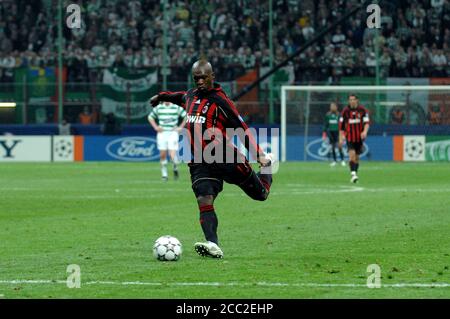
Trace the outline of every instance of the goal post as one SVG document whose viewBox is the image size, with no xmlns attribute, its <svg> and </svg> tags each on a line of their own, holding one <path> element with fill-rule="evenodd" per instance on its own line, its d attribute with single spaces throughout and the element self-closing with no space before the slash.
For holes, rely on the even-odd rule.
<svg viewBox="0 0 450 319">
<path fill-rule="evenodd" d="M 450 85 L 386 85 L 382 86 L 356 85 L 335 86 L 331 85 L 311 85 L 305 86 L 288 85 L 281 87 L 281 112 L 280 117 L 281 143 L 281 161 L 285 162 L 289 157 L 288 140 L 291 135 L 303 136 L 303 145 L 295 145 L 303 148 L 302 156 L 297 160 L 308 160 L 307 152 L 308 138 L 311 134 L 316 135 L 323 124 L 323 120 L 331 102 L 337 102 L 340 112 L 347 104 L 347 98 L 350 93 L 357 95 L 360 101 L 369 111 L 371 118 L 371 124 L 390 125 L 394 124 L 426 126 L 436 124 L 431 122 L 429 118 L 430 112 L 438 111 L 442 113 L 441 125 L 450 125 Z M 392 123 L 392 112 L 399 110 L 404 113 L 404 122 Z"/>
</svg>

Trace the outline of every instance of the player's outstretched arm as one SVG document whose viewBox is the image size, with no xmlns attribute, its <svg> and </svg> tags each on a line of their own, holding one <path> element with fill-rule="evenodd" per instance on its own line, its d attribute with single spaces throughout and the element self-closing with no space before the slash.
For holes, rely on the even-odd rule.
<svg viewBox="0 0 450 319">
<path fill-rule="evenodd" d="M 266 155 L 262 148 L 258 145 L 254 137 L 251 133 L 248 126 L 242 118 L 239 113 L 233 102 L 229 98 L 224 98 L 220 106 L 221 111 L 225 113 L 225 117 L 229 120 L 232 127 L 236 129 L 241 127 L 246 134 L 248 141 L 243 140 L 241 141 L 249 152 L 251 154 L 255 155 L 258 162 L 263 166 L 271 161 L 266 159 Z"/>
<path fill-rule="evenodd" d="M 157 106 L 160 102 L 170 102 L 178 105 L 184 107 L 185 102 L 185 98 L 186 92 L 184 91 L 180 91 L 176 92 L 161 92 L 150 99 L 150 103 L 153 107 Z"/>
</svg>

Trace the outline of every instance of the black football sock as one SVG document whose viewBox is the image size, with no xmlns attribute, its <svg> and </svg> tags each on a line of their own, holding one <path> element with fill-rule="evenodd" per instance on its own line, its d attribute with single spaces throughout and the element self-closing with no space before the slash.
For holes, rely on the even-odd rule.
<svg viewBox="0 0 450 319">
<path fill-rule="evenodd" d="M 355 172 L 356 170 L 356 163 L 352 161 L 349 162 L 351 172 Z"/>
<path fill-rule="evenodd" d="M 200 223 L 205 236 L 205 240 L 218 244 L 217 227 L 218 229 L 218 221 L 213 205 L 200 205 Z"/>
<path fill-rule="evenodd" d="M 336 162 L 336 152 L 334 146 L 332 146 L 332 153 L 334 162 Z"/>
<path fill-rule="evenodd" d="M 355 171 L 357 172 L 359 167 L 359 163 L 355 163 Z"/>
</svg>

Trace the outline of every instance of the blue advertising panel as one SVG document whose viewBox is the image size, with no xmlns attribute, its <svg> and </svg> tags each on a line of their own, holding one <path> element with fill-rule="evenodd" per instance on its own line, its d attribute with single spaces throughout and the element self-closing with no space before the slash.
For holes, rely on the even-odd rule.
<svg viewBox="0 0 450 319">
<path fill-rule="evenodd" d="M 84 161 L 126 161 L 130 162 L 151 161 L 159 161 L 159 152 L 157 148 L 157 144 L 156 137 L 132 136 L 84 136 Z M 252 134 L 256 139 L 258 144 L 266 151 L 276 153 L 276 157 L 279 158 L 279 128 L 268 129 L 264 128 L 260 130 L 255 130 Z M 191 152 L 190 140 L 184 134 L 180 134 L 179 147 L 177 154 L 179 159 L 184 162 L 189 162 L 191 159 Z M 248 153 L 238 137 L 233 135 L 233 140 L 241 151 L 248 156 Z M 250 162 L 256 162 L 255 156 L 250 156 Z"/>
<path fill-rule="evenodd" d="M 154 138 L 138 136 L 128 136 L 130 137 L 114 136 L 110 137 L 104 136 L 84 136 L 84 161 L 122 161 L 133 162 L 152 161 L 159 160 L 159 152 L 157 148 L 156 139 Z"/>
<path fill-rule="evenodd" d="M 365 142 L 365 147 L 364 151 L 361 155 L 361 160 L 389 161 L 393 159 L 393 142 L 392 137 L 386 136 L 369 136 Z M 330 159 L 329 155 L 331 148 L 327 141 L 323 141 L 321 136 L 312 136 L 307 139 L 306 154 L 306 160 L 311 161 L 326 161 Z M 288 161 L 304 161 L 304 136 L 287 136 L 287 152 L 286 157 Z M 343 150 L 346 158 L 348 158 L 346 147 L 344 146 Z"/>
<path fill-rule="evenodd" d="M 111 137 L 103 136 L 84 136 L 84 161 L 125 161 L 130 162 L 155 161 L 159 161 L 159 152 L 157 148 L 156 139 L 152 137 L 134 136 L 115 136 Z M 389 136 L 369 136 L 365 143 L 365 150 L 361 156 L 361 160 L 388 161 L 393 160 L 393 139 Z M 319 136 L 312 136 L 307 139 L 306 156 L 306 160 L 311 161 L 325 161 L 329 160 L 330 145 Z M 304 136 L 287 136 L 287 161 L 304 161 Z M 258 142 L 265 150 L 275 152 L 279 147 L 279 140 L 269 134 L 269 138 L 265 140 L 258 138 Z M 344 156 L 348 158 L 346 147 L 344 145 Z M 179 152 L 180 159 L 184 159 L 182 152 Z M 238 147 L 243 151 L 242 146 L 238 142 Z M 274 142 L 277 146 L 273 150 Z"/>
</svg>

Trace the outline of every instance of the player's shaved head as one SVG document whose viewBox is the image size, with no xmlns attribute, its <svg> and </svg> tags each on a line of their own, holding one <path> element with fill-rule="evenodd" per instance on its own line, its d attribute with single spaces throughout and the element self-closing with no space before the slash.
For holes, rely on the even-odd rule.
<svg viewBox="0 0 450 319">
<path fill-rule="evenodd" d="M 192 76 L 195 83 L 197 87 L 200 91 L 205 91 L 209 89 L 213 88 L 214 74 L 211 64 L 206 60 L 202 59 L 195 62 L 192 67 Z"/>
<path fill-rule="evenodd" d="M 194 73 L 209 74 L 213 73 L 212 65 L 206 60 L 204 60 L 202 59 L 195 62 L 192 67 L 192 72 Z"/>
</svg>

